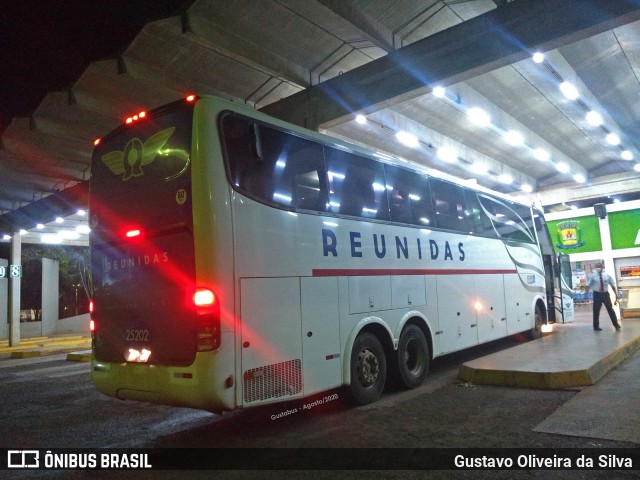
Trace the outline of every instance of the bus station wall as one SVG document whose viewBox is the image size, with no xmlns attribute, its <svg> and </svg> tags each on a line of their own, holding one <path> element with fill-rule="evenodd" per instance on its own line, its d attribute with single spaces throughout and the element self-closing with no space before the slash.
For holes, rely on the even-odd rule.
<svg viewBox="0 0 640 480">
<path fill-rule="evenodd" d="M 545 215 L 550 233 L 556 252 L 569 254 L 572 263 L 593 264 L 603 260 L 605 269 L 613 276 L 618 287 L 624 289 L 640 289 L 640 279 L 621 276 L 621 267 L 640 266 L 640 200 L 606 205 L 606 215 L 603 219 L 596 215 L 593 207 L 562 212 L 551 213 Z"/>
</svg>

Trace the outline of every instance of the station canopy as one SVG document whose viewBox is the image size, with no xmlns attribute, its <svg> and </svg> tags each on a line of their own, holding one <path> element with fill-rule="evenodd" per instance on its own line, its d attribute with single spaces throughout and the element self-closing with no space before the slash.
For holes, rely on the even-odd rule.
<svg viewBox="0 0 640 480">
<path fill-rule="evenodd" d="M 640 198 L 640 4 L 621 0 L 598 1 L 458 0 L 307 0 L 218 1 L 198 0 L 185 3 L 181 14 L 148 22 L 133 40 L 111 56 L 94 61 L 64 90 L 50 91 L 28 116 L 15 116 L 0 136 L 0 240 L 22 230 L 25 240 L 51 239 L 72 242 L 86 243 L 86 221 L 80 211 L 85 211 L 93 141 L 117 127 L 129 113 L 156 107 L 192 93 L 217 95 L 242 102 L 282 119 L 370 148 L 379 154 L 402 158 L 529 202 L 538 202 L 548 211 Z"/>
</svg>

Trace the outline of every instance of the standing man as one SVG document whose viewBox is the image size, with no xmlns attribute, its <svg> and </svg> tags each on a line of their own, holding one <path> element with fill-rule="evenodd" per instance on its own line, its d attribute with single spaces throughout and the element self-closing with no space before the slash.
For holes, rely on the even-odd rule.
<svg viewBox="0 0 640 480">
<path fill-rule="evenodd" d="M 602 304 L 604 304 L 614 327 L 618 332 L 621 328 L 617 319 L 616 314 L 613 309 L 608 289 L 610 285 L 615 294 L 615 304 L 618 304 L 618 293 L 611 276 L 603 272 L 603 266 L 600 262 L 595 265 L 595 270 L 590 276 L 586 285 L 587 293 L 591 288 L 593 291 L 593 327 L 596 332 L 602 330 L 599 326 L 599 316 Z"/>
</svg>

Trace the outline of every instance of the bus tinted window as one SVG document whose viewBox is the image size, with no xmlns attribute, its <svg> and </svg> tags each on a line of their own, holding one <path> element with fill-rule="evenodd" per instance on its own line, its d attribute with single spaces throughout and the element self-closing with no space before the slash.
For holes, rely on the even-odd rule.
<svg viewBox="0 0 640 480">
<path fill-rule="evenodd" d="M 330 147 L 325 147 L 325 151 L 329 184 L 329 203 L 331 212 L 340 214 L 368 218 L 389 220 L 389 215 L 385 184 L 384 169 L 382 164 L 369 159 Z"/>
<path fill-rule="evenodd" d="M 497 199 L 484 194 L 479 194 L 479 198 L 483 208 L 488 216 L 492 221 L 497 235 L 501 238 L 519 242 L 535 243 L 535 237 L 532 231 L 532 223 L 530 210 L 528 207 L 510 202 L 505 200 Z"/>
<path fill-rule="evenodd" d="M 310 141 L 279 130 L 260 125 L 234 115 L 224 115 L 222 122 L 223 139 L 232 182 L 235 187 L 258 201 L 277 204 L 287 207 L 319 211 L 325 211 L 327 203 L 327 189 L 322 146 Z"/>
<path fill-rule="evenodd" d="M 389 199 L 390 217 L 391 221 L 425 226 L 433 224 L 433 215 L 428 177 L 419 173 L 388 165 L 385 165 L 386 182 L 386 186 Z"/>
<path fill-rule="evenodd" d="M 443 181 L 431 178 L 430 183 L 431 187 L 431 191 L 435 213 L 435 226 L 439 228 L 468 233 L 474 231 L 473 223 L 469 217 L 470 213 L 466 208 L 464 190 L 462 187 Z"/>
<path fill-rule="evenodd" d="M 476 191 L 470 190 L 465 190 L 465 202 L 467 217 L 469 222 L 472 227 L 472 231 L 479 235 L 491 237 L 498 237 L 494 229 L 493 224 L 488 215 L 486 215 L 481 206 Z"/>
</svg>

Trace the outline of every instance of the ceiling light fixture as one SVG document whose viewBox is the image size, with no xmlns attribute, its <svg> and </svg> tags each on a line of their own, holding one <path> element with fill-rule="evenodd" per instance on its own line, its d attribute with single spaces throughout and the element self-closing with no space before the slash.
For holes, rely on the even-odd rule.
<svg viewBox="0 0 640 480">
<path fill-rule="evenodd" d="M 545 59 L 544 54 L 543 54 L 540 52 L 535 52 L 532 57 L 533 61 L 536 63 L 542 63 L 544 60 Z"/>
<path fill-rule="evenodd" d="M 446 92 L 444 87 L 439 86 L 435 86 L 432 92 L 434 94 L 433 95 L 439 98 L 443 98 L 444 97 Z"/>
<path fill-rule="evenodd" d="M 603 121 L 603 120 L 602 116 L 597 112 L 592 110 L 586 114 L 586 119 L 590 125 L 591 125 L 595 127 L 602 125 Z"/>
<path fill-rule="evenodd" d="M 412 148 L 416 148 L 419 144 L 418 138 L 414 135 L 408 132 L 404 131 L 400 131 L 396 133 L 396 137 L 400 143 L 408 147 Z"/>
<path fill-rule="evenodd" d="M 507 185 L 512 183 L 513 181 L 513 179 L 511 175 L 507 174 L 500 174 L 498 178 L 499 181 Z"/>
<path fill-rule="evenodd" d="M 361 114 L 358 114 L 355 119 L 357 123 L 363 125 L 367 123 L 367 120 L 365 116 Z"/>
<path fill-rule="evenodd" d="M 573 178 L 577 183 L 581 183 L 581 184 L 586 182 L 586 179 L 584 175 L 580 174 L 576 174 Z"/>
<path fill-rule="evenodd" d="M 541 148 L 537 148 L 533 150 L 533 157 L 540 161 L 547 161 L 551 158 L 549 152 Z"/>
<path fill-rule="evenodd" d="M 467 111 L 467 115 L 471 121 L 477 125 L 482 126 L 488 126 L 491 122 L 491 118 L 489 114 L 484 110 L 480 108 L 476 107 L 472 107 Z"/>
<path fill-rule="evenodd" d="M 439 159 L 448 163 L 455 163 L 458 157 L 457 152 L 453 148 L 447 147 L 442 147 L 437 150 L 437 156 Z"/>
<path fill-rule="evenodd" d="M 515 146 L 519 146 L 523 145 L 524 141 L 524 137 L 518 131 L 512 130 L 508 130 L 510 131 L 505 132 L 503 136 L 503 137 L 508 144 Z"/>
<path fill-rule="evenodd" d="M 579 96 L 579 94 L 577 88 L 572 84 L 569 82 L 565 81 L 561 83 L 559 88 L 565 97 L 570 100 L 576 100 Z"/>
<path fill-rule="evenodd" d="M 559 172 L 564 173 L 568 173 L 570 169 L 568 165 L 566 163 L 560 162 L 556 164 L 556 168 Z"/>
<path fill-rule="evenodd" d="M 606 137 L 605 139 L 608 144 L 615 146 L 620 144 L 620 138 L 617 134 L 613 133 L 609 133 Z"/>
<path fill-rule="evenodd" d="M 632 152 L 628 150 L 625 150 L 621 152 L 621 158 L 625 160 L 633 160 L 634 156 Z"/>
</svg>

